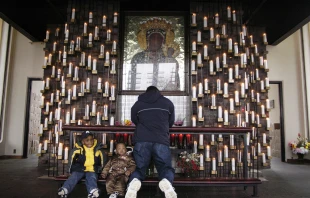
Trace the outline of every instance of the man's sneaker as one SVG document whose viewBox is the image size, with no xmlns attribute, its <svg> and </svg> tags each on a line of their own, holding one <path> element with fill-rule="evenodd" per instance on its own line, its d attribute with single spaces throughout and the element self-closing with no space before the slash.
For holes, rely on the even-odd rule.
<svg viewBox="0 0 310 198">
<path fill-rule="evenodd" d="M 62 187 L 58 189 L 58 195 L 62 198 L 67 198 L 68 190 L 65 188 Z"/>
<path fill-rule="evenodd" d="M 88 195 L 88 198 L 98 198 L 99 196 L 99 189 L 97 188 L 93 188 L 95 189 L 92 189 Z"/>
<path fill-rule="evenodd" d="M 128 189 L 127 187 L 127 191 L 125 197 L 126 198 L 136 198 L 137 194 L 137 190 L 138 192 L 141 186 L 141 181 L 136 178 L 134 178 L 129 184 Z"/>
<path fill-rule="evenodd" d="M 108 197 L 110 198 L 117 198 L 117 197 L 119 193 L 117 192 L 115 192 Z"/>
<path fill-rule="evenodd" d="M 165 179 L 162 179 L 159 183 L 159 187 L 161 190 L 162 191 L 165 193 L 165 197 L 168 198 L 177 198 L 177 195 L 172 185 L 168 180 L 164 178 Z"/>
</svg>

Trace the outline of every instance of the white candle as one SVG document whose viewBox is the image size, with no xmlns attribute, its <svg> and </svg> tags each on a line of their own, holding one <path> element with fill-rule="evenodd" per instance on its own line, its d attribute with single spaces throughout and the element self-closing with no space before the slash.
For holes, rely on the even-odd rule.
<svg viewBox="0 0 310 198">
<path fill-rule="evenodd" d="M 66 124 L 70 124 L 70 112 L 67 112 L 66 115 L 66 119 L 65 120 Z"/>
<path fill-rule="evenodd" d="M 81 82 L 81 93 L 84 93 L 85 87 L 85 82 Z"/>
<path fill-rule="evenodd" d="M 76 78 L 78 78 L 78 72 L 79 68 L 77 67 L 75 67 L 74 75 L 74 78 L 78 79 Z"/>
<path fill-rule="evenodd" d="M 96 113 L 96 101 L 93 101 L 92 106 L 92 113 Z"/>
<path fill-rule="evenodd" d="M 241 96 L 244 96 L 245 94 L 245 87 L 244 83 L 241 83 Z"/>
<path fill-rule="evenodd" d="M 232 145 L 233 147 L 234 143 L 234 135 L 230 135 L 230 145 Z"/>
<path fill-rule="evenodd" d="M 71 19 L 75 19 L 75 8 L 72 8 L 72 10 Z"/>
<path fill-rule="evenodd" d="M 196 14 L 194 12 L 192 15 L 192 24 L 196 24 Z"/>
<path fill-rule="evenodd" d="M 45 111 L 45 112 L 49 112 L 49 102 L 46 102 L 45 108 L 46 106 Z"/>
<path fill-rule="evenodd" d="M 224 95 L 228 95 L 228 83 L 225 82 L 224 85 Z"/>
<path fill-rule="evenodd" d="M 204 45 L 204 57 L 207 57 L 208 55 L 208 46 L 206 45 Z"/>
<path fill-rule="evenodd" d="M 227 63 L 226 58 L 227 60 L 227 56 L 226 53 L 223 53 L 223 65 L 226 65 Z"/>
<path fill-rule="evenodd" d="M 231 17 L 231 7 L 229 5 L 227 8 L 227 18 L 230 19 Z"/>
<path fill-rule="evenodd" d="M 92 23 L 93 21 L 93 13 L 91 12 L 89 12 L 89 23 Z"/>
<path fill-rule="evenodd" d="M 86 89 L 89 90 L 90 88 L 90 78 L 87 78 L 86 81 Z"/>
<path fill-rule="evenodd" d="M 196 117 L 193 116 L 192 119 L 192 127 L 196 127 Z"/>
<path fill-rule="evenodd" d="M 234 45 L 234 55 L 237 56 L 238 54 L 238 43 L 235 42 Z"/>
<path fill-rule="evenodd" d="M 263 35 L 263 42 L 266 43 L 267 43 L 267 37 L 265 32 Z"/>
<path fill-rule="evenodd" d="M 227 145 L 224 145 L 224 158 L 228 158 L 228 149 Z"/>
<path fill-rule="evenodd" d="M 113 153 L 114 141 L 112 140 L 110 140 L 110 153 Z"/>
<path fill-rule="evenodd" d="M 89 33 L 89 37 L 88 42 L 91 43 L 92 41 L 92 33 Z"/>
<path fill-rule="evenodd" d="M 214 158 L 212 158 L 212 171 L 216 171 L 216 159 Z"/>
<path fill-rule="evenodd" d="M 107 80 L 105 83 L 105 90 L 104 92 L 107 96 L 109 93 L 109 82 Z"/>
<path fill-rule="evenodd" d="M 65 147 L 64 158 L 64 160 L 68 160 L 68 147 Z"/>
<path fill-rule="evenodd" d="M 263 133 L 263 143 L 266 144 L 266 133 Z"/>
<path fill-rule="evenodd" d="M 114 116 L 111 116 L 110 119 L 110 126 L 114 126 Z"/>
<path fill-rule="evenodd" d="M 234 99 L 230 98 L 230 111 L 233 111 L 234 109 Z"/>
<path fill-rule="evenodd" d="M 117 23 L 117 17 L 118 15 L 116 11 L 114 14 L 113 22 L 114 24 Z"/>
<path fill-rule="evenodd" d="M 231 51 L 232 51 L 232 39 L 230 37 L 228 40 L 228 50 Z"/>
<path fill-rule="evenodd" d="M 106 142 L 106 133 L 103 133 L 102 136 L 102 144 L 104 144 L 105 146 Z"/>
<path fill-rule="evenodd" d="M 204 82 L 204 90 L 207 91 L 208 89 L 208 79 L 205 79 Z"/>
<path fill-rule="evenodd" d="M 214 134 L 212 134 L 211 137 L 211 141 L 214 142 L 215 141 L 214 136 Z"/>
<path fill-rule="evenodd" d="M 221 91 L 221 80 L 219 79 L 217 79 L 217 91 Z"/>
<path fill-rule="evenodd" d="M 210 39 L 213 39 L 214 37 L 214 30 L 211 26 L 210 31 Z"/>
<path fill-rule="evenodd" d="M 222 107 L 220 106 L 218 106 L 218 118 L 222 118 Z"/>
<path fill-rule="evenodd" d="M 210 158 L 210 146 L 208 145 L 206 145 L 205 150 L 205 156 L 206 158 Z"/>
<path fill-rule="evenodd" d="M 264 82 L 263 80 L 260 81 L 261 89 L 262 90 L 264 90 L 265 87 Z"/>
<path fill-rule="evenodd" d="M 192 60 L 191 63 L 191 70 L 194 71 L 196 70 L 195 61 L 196 60 Z"/>
<path fill-rule="evenodd" d="M 49 31 L 47 29 L 46 34 L 46 40 L 49 40 Z"/>
<path fill-rule="evenodd" d="M 261 153 L 261 145 L 258 141 L 258 153 Z"/>
<path fill-rule="evenodd" d="M 41 153 L 42 147 L 42 143 L 39 143 L 38 148 L 38 152 L 36 153 Z"/>
<path fill-rule="evenodd" d="M 218 153 L 218 162 L 222 162 L 222 150 L 219 150 Z"/>
<path fill-rule="evenodd" d="M 193 86 L 192 89 L 192 97 L 195 98 L 196 98 L 196 86 Z"/>
<path fill-rule="evenodd" d="M 47 150 L 48 145 L 48 141 L 46 140 L 44 140 L 44 150 Z"/>
<path fill-rule="evenodd" d="M 235 78 L 237 78 L 238 80 L 239 76 L 239 65 L 237 64 L 235 64 Z"/>
<path fill-rule="evenodd" d="M 97 60 L 95 59 L 93 59 L 93 69 L 91 70 L 97 70 L 96 67 Z"/>
<path fill-rule="evenodd" d="M 246 138 L 247 138 L 246 141 L 247 147 L 250 143 L 250 132 L 248 132 Z"/>
<path fill-rule="evenodd" d="M 261 105 L 261 114 L 264 115 L 265 115 L 265 106 L 263 105 Z"/>
<path fill-rule="evenodd" d="M 110 41 L 111 39 L 111 30 L 107 30 L 107 41 Z"/>
<path fill-rule="evenodd" d="M 200 146 L 203 145 L 203 134 L 199 134 L 199 144 Z"/>
<path fill-rule="evenodd" d="M 203 156 L 204 155 L 200 154 L 200 167 L 203 167 L 204 165 L 203 160 Z"/>
<path fill-rule="evenodd" d="M 68 101 L 71 101 L 71 89 L 68 89 L 68 99 L 67 97 Z"/>
<path fill-rule="evenodd" d="M 235 171 L 235 158 L 233 158 L 231 159 L 232 171 Z"/>
<path fill-rule="evenodd" d="M 199 87 L 198 91 L 199 89 L 198 94 L 203 94 L 203 90 L 202 83 L 199 83 L 198 89 Z"/>
<path fill-rule="evenodd" d="M 52 122 L 53 118 L 53 114 L 52 110 L 49 114 L 49 122 Z"/>
<path fill-rule="evenodd" d="M 235 91 L 235 102 L 238 103 L 239 103 L 239 91 Z"/>
<path fill-rule="evenodd" d="M 215 94 L 212 94 L 211 99 L 211 106 L 216 106 L 216 98 Z"/>
<path fill-rule="evenodd" d="M 197 141 L 194 141 L 193 153 L 197 153 Z"/>
<path fill-rule="evenodd" d="M 203 19 L 203 26 L 205 29 L 208 25 L 207 19 L 206 15 Z"/>
<path fill-rule="evenodd" d="M 196 43 L 195 40 L 192 44 L 192 51 L 196 51 Z"/>
<path fill-rule="evenodd" d="M 213 73 L 214 69 L 213 68 L 213 60 L 210 60 L 209 63 L 209 69 L 210 73 Z"/>
<path fill-rule="evenodd" d="M 103 55 L 104 53 L 104 47 L 103 43 L 100 47 L 100 55 Z"/>
<path fill-rule="evenodd" d="M 201 31 L 197 31 L 197 42 L 201 42 Z"/>
<path fill-rule="evenodd" d="M 270 146 L 267 146 L 267 156 L 271 156 L 271 150 Z"/>
<path fill-rule="evenodd" d="M 265 163 L 266 163 L 266 160 L 265 153 L 262 153 L 262 162 Z"/>
<path fill-rule="evenodd" d="M 219 46 L 220 44 L 220 35 L 218 34 L 216 34 L 216 46 Z"/>
<path fill-rule="evenodd" d="M 45 118 L 44 121 L 44 128 L 47 128 L 48 126 L 48 118 Z"/>
<path fill-rule="evenodd" d="M 63 148 L 63 143 L 59 143 L 58 150 L 58 156 L 62 156 Z"/>
<path fill-rule="evenodd" d="M 222 26 L 222 35 L 226 35 L 226 25 L 224 23 Z"/>
<path fill-rule="evenodd" d="M 87 103 L 85 110 L 85 117 L 88 117 L 89 115 L 89 105 Z"/>
<path fill-rule="evenodd" d="M 228 111 L 226 110 L 224 110 L 224 122 L 228 122 Z"/>
<path fill-rule="evenodd" d="M 67 40 L 69 36 L 69 30 L 66 30 L 65 33 L 65 39 Z"/>
<path fill-rule="evenodd" d="M 234 9 L 233 12 L 233 18 L 232 16 L 233 19 L 234 24 L 236 21 L 236 13 Z"/>
<path fill-rule="evenodd" d="M 84 29 L 83 33 L 86 34 L 87 32 L 87 23 L 85 21 L 84 26 L 84 28 L 83 31 Z"/>
<path fill-rule="evenodd" d="M 229 68 L 229 80 L 232 80 L 233 78 L 233 69 L 231 68 Z"/>
<path fill-rule="evenodd" d="M 115 51 L 116 49 L 116 41 L 113 41 L 112 50 Z"/>
<path fill-rule="evenodd" d="M 106 17 L 107 16 L 103 15 L 102 22 L 103 26 L 106 26 Z"/>
<path fill-rule="evenodd" d="M 114 98 L 115 96 L 115 86 L 113 84 L 111 87 L 111 97 Z"/>
<path fill-rule="evenodd" d="M 72 120 L 76 120 L 76 108 L 73 108 L 72 113 Z"/>
<path fill-rule="evenodd" d="M 109 52 L 106 52 L 105 62 L 108 63 L 109 61 Z"/>
<path fill-rule="evenodd" d="M 108 105 L 105 104 L 104 107 L 104 117 L 107 117 L 108 115 Z"/>
<path fill-rule="evenodd" d="M 98 83 L 97 88 L 99 91 L 102 87 L 102 79 L 100 78 L 98 78 Z"/>
<path fill-rule="evenodd" d="M 266 120 L 267 124 L 267 128 L 270 128 L 270 120 L 267 116 Z"/>
<path fill-rule="evenodd" d="M 198 118 L 202 118 L 203 117 L 202 114 L 202 106 L 199 106 L 198 109 Z"/>
<path fill-rule="evenodd" d="M 197 58 L 197 64 L 202 64 L 202 62 L 201 53 L 198 53 Z"/>
<path fill-rule="evenodd" d="M 95 33 L 94 37 L 98 37 L 98 26 L 95 26 Z"/>
<path fill-rule="evenodd" d="M 267 76 L 265 79 L 265 86 L 267 87 L 271 86 L 269 84 L 269 78 Z"/>
<path fill-rule="evenodd" d="M 259 125 L 260 123 L 260 118 L 258 113 L 256 116 L 256 124 Z"/>
</svg>

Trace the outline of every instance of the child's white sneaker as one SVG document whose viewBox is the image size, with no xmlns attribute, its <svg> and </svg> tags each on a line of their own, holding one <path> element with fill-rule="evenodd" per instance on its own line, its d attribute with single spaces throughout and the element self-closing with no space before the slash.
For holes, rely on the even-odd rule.
<svg viewBox="0 0 310 198">
<path fill-rule="evenodd" d="M 126 198 L 136 198 L 137 194 L 137 190 L 138 192 L 141 186 L 141 181 L 136 178 L 135 178 L 129 183 L 125 197 Z"/>
<path fill-rule="evenodd" d="M 159 187 L 161 190 L 161 191 L 165 193 L 165 197 L 168 198 L 177 198 L 177 195 L 172 185 L 168 180 L 164 178 L 165 179 L 162 179 L 159 183 Z"/>
<path fill-rule="evenodd" d="M 109 197 L 110 198 L 117 198 L 119 193 L 117 192 L 112 193 Z"/>
<path fill-rule="evenodd" d="M 99 189 L 97 188 L 95 188 L 91 190 L 88 195 L 88 198 L 98 198 L 99 196 Z"/>
<path fill-rule="evenodd" d="M 58 195 L 62 198 L 66 198 L 68 194 L 68 190 L 65 188 L 62 187 L 58 189 Z"/>
</svg>

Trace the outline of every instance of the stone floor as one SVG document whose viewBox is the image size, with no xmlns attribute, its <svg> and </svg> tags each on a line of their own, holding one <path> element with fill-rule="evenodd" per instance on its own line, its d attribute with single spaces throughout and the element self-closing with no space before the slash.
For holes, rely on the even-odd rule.
<svg viewBox="0 0 310 198">
<path fill-rule="evenodd" d="M 17 198 L 55 198 L 57 197 L 56 193 L 58 186 L 57 182 L 46 178 L 46 170 L 37 167 L 37 157 L 34 155 L 26 159 L 10 159 L 0 160 L 0 197 Z M 271 164 L 271 169 L 265 169 L 260 172 L 262 183 L 258 188 L 259 197 L 266 198 L 310 198 L 310 164 L 291 164 L 281 162 L 279 158 L 273 158 Z M 208 198 L 250 198 L 252 194 L 252 188 L 248 187 L 245 191 L 242 187 L 175 187 L 179 198 L 191 198 L 195 197 Z M 141 190 L 138 193 L 138 198 L 147 198 L 156 197 L 163 198 L 164 194 L 156 195 L 156 187 L 142 186 Z M 78 184 L 68 198 L 74 198 L 87 197 L 86 189 L 84 184 Z M 100 197 L 107 198 L 104 184 L 98 187 L 100 187 L 103 191 Z"/>
</svg>

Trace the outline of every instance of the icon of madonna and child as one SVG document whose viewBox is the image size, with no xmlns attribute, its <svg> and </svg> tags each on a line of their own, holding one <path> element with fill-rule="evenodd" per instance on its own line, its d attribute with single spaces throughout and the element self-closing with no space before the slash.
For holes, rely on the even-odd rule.
<svg viewBox="0 0 310 198">
<path fill-rule="evenodd" d="M 135 17 L 127 17 L 127 27 L 125 32 L 123 76 L 123 90 L 134 90 L 136 91 L 145 90 L 148 86 L 153 85 L 157 87 L 162 91 L 184 91 L 184 25 L 184 20 L 182 17 Z"/>
</svg>

